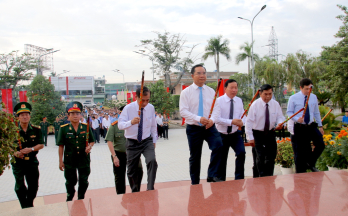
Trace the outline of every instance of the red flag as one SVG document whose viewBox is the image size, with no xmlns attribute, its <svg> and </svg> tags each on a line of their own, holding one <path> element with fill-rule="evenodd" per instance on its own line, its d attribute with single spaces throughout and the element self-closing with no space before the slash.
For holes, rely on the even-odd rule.
<svg viewBox="0 0 348 216">
<path fill-rule="evenodd" d="M 168 86 L 166 90 L 167 92 L 168 94 L 169 92 L 169 88 Z"/>
<path fill-rule="evenodd" d="M 117 89 L 117 94 L 115 95 L 118 95 L 118 91 Z"/>
<path fill-rule="evenodd" d="M 20 102 L 27 102 L 27 91 L 19 91 Z"/>
<path fill-rule="evenodd" d="M 223 79 L 220 86 L 219 91 L 219 96 L 221 96 L 225 94 L 224 87 L 224 85 L 228 79 Z"/>
<path fill-rule="evenodd" d="M 4 103 L 6 108 L 6 112 L 10 113 L 11 114 L 13 113 L 13 109 L 12 96 L 12 89 L 2 89 L 2 100 Z"/>
<path fill-rule="evenodd" d="M 131 93 L 127 93 L 127 104 L 131 103 L 130 99 L 131 97 Z"/>
<path fill-rule="evenodd" d="M 137 92 L 133 92 L 132 90 L 133 101 L 135 101 L 136 93 Z"/>
</svg>

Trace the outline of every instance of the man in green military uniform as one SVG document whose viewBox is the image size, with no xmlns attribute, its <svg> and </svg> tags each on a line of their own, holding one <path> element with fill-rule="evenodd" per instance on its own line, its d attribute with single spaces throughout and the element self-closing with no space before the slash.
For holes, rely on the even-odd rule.
<svg viewBox="0 0 348 216">
<path fill-rule="evenodd" d="M 70 123 L 68 124 L 62 125 L 59 131 L 57 140 L 57 144 L 55 144 L 59 146 L 59 170 L 64 171 L 64 175 L 66 179 L 67 201 L 72 201 L 75 193 L 75 185 L 77 184 L 77 180 L 79 180 L 78 195 L 78 199 L 84 199 L 85 193 L 87 190 L 89 184 L 88 179 L 90 172 L 90 153 L 92 148 L 94 144 L 94 138 L 90 127 L 88 128 L 86 123 L 80 123 L 79 121 L 81 116 L 82 104 L 75 101 L 68 104 L 66 108 L 69 117 Z M 77 170 L 80 176 L 77 179 Z M 63 159 L 63 151 L 64 153 L 64 162 Z"/>
<path fill-rule="evenodd" d="M 44 145 L 47 146 L 47 142 L 48 128 L 50 124 L 46 121 L 47 119 L 48 118 L 44 117 L 42 122 L 40 122 L 40 125 L 42 134 L 44 141 Z"/>
<path fill-rule="evenodd" d="M 57 115 L 56 120 L 53 124 L 54 129 L 55 141 L 57 144 L 57 139 L 60 126 L 62 125 L 60 121 L 59 122 L 59 118 Z"/>
<path fill-rule="evenodd" d="M 39 162 L 36 156 L 39 150 L 43 148 L 43 143 L 42 134 L 40 128 L 35 127 L 30 124 L 30 114 L 32 109 L 30 104 L 26 102 L 22 102 L 15 105 L 14 111 L 18 116 L 20 122 L 19 127 L 19 134 L 21 138 L 17 137 L 16 141 L 18 144 L 17 150 L 14 155 L 15 155 L 15 163 L 12 163 L 12 168 L 16 183 L 15 184 L 15 191 L 19 200 L 21 207 L 24 208 L 33 207 L 33 202 L 36 197 L 38 189 L 39 183 Z M 26 179 L 27 186 L 24 184 Z"/>
<path fill-rule="evenodd" d="M 108 131 L 105 139 L 107 142 L 109 149 L 111 153 L 111 159 L 113 163 L 113 170 L 115 178 L 115 185 L 117 194 L 124 194 L 126 191 L 126 167 L 127 163 L 126 150 L 126 139 L 124 135 L 124 130 L 119 130 L 118 125 L 118 121 L 114 121 L 111 125 Z M 140 189 L 143 173 L 142 164 L 140 159 L 139 161 L 138 171 L 139 181 L 137 187 Z M 119 109 L 122 111 L 124 106 Z"/>
</svg>

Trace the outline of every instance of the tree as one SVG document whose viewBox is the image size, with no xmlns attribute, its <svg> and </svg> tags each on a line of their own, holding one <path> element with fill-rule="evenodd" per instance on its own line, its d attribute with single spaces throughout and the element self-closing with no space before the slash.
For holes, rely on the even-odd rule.
<svg viewBox="0 0 348 216">
<path fill-rule="evenodd" d="M 184 51 L 186 41 L 183 36 L 179 34 L 175 34 L 171 35 L 170 33 L 165 31 L 164 34 L 157 32 L 153 32 L 157 34 L 157 38 L 150 40 L 141 40 L 141 45 L 137 46 L 149 51 L 149 56 L 150 60 L 153 59 L 156 64 L 154 64 L 154 68 L 155 68 L 163 74 L 165 79 L 165 86 L 170 88 L 170 93 L 179 84 L 181 79 L 184 74 L 189 72 L 188 70 L 195 61 L 191 56 L 193 50 L 197 45 L 193 45 L 190 49 L 187 56 L 182 58 L 181 55 L 182 51 Z M 182 72 L 176 77 L 170 69 L 176 69 Z M 172 78 L 176 79 L 172 85 Z"/>
<path fill-rule="evenodd" d="M 240 46 L 240 50 L 241 50 L 244 52 L 237 54 L 236 58 L 236 62 L 237 66 L 238 64 L 246 59 L 248 59 L 248 74 L 250 74 L 251 70 L 250 71 L 251 58 L 252 54 L 251 53 L 252 47 L 254 43 L 250 44 L 247 42 L 246 42 Z M 255 61 L 259 60 L 259 56 L 258 55 L 254 53 L 253 56 L 253 60 Z"/>
<path fill-rule="evenodd" d="M 31 78 L 33 77 L 33 73 L 28 71 L 36 68 L 36 64 L 34 58 L 29 54 L 23 53 L 25 54 L 19 55 L 18 51 L 12 51 L 11 53 L 7 54 L 0 54 L 0 88 L 6 88 L 6 89 L 10 88 L 14 89 L 18 83 L 19 81 L 32 79 Z"/>
<path fill-rule="evenodd" d="M 202 61 L 203 59 L 204 61 L 208 59 L 208 57 L 214 57 L 214 60 L 216 67 L 218 79 L 220 79 L 219 73 L 220 71 L 220 67 L 219 69 L 220 63 L 220 54 L 226 58 L 227 60 L 231 60 L 230 53 L 231 52 L 229 46 L 228 48 L 229 43 L 229 41 L 228 39 L 224 39 L 222 42 L 222 35 L 218 35 L 220 36 L 210 38 L 206 47 L 205 48 L 205 52 L 202 57 Z"/>
<path fill-rule="evenodd" d="M 344 25 L 340 26 L 339 31 L 333 36 L 342 39 L 330 47 L 328 46 L 322 46 L 323 50 L 321 54 L 322 59 L 327 63 L 328 73 L 323 74 L 321 78 L 325 81 L 332 93 L 334 93 L 333 102 L 337 102 L 341 108 L 341 111 L 344 112 L 347 104 L 347 97 L 348 87 L 347 83 L 348 77 L 348 18 L 348 11 L 347 6 L 337 5 L 344 13 L 346 15 L 339 15 L 335 17 L 342 21 Z"/>
<path fill-rule="evenodd" d="M 47 117 L 47 121 L 50 123 L 53 123 L 55 119 L 60 113 L 65 112 L 65 106 L 63 101 L 61 101 L 61 97 L 59 93 L 54 91 L 54 85 L 50 83 L 48 79 L 41 75 L 37 75 L 28 87 L 28 93 L 27 91 L 28 99 L 32 106 L 31 121 L 34 125 L 38 125 L 42 120 L 43 117 Z"/>
<path fill-rule="evenodd" d="M 238 85 L 238 91 L 237 96 L 241 98 L 243 100 L 244 108 L 250 102 L 253 96 L 253 94 L 252 89 L 250 85 L 251 81 L 251 74 L 240 73 L 236 73 L 229 77 L 229 79 L 233 79 L 237 81 Z"/>
<path fill-rule="evenodd" d="M 149 88 L 151 92 L 150 101 L 150 103 L 154 106 L 156 111 L 159 113 L 165 113 L 169 115 L 170 114 L 175 110 L 175 106 L 173 98 L 171 94 L 167 92 L 165 88 L 164 83 L 162 80 L 160 80 L 154 84 L 151 84 Z"/>
</svg>

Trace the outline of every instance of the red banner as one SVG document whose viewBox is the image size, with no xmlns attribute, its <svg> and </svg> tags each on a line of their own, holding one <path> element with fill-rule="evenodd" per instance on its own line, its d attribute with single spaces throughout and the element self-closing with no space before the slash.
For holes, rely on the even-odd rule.
<svg viewBox="0 0 348 216">
<path fill-rule="evenodd" d="M 19 94 L 20 102 L 27 102 L 27 91 L 19 91 Z"/>
<path fill-rule="evenodd" d="M 2 101 L 5 105 L 6 109 L 5 108 L 6 112 L 7 112 L 11 114 L 13 113 L 13 108 L 12 93 L 12 89 L 1 89 L 2 93 Z"/>
<path fill-rule="evenodd" d="M 133 101 L 137 100 L 135 99 L 136 97 L 136 92 L 132 92 Z"/>
<path fill-rule="evenodd" d="M 130 97 L 131 99 L 131 93 L 127 93 L 127 104 L 131 103 Z"/>
<path fill-rule="evenodd" d="M 169 93 L 169 87 L 166 88 L 167 93 Z"/>
<path fill-rule="evenodd" d="M 223 96 L 225 94 L 224 85 L 228 79 L 223 79 L 220 86 L 219 91 L 219 96 Z"/>
</svg>

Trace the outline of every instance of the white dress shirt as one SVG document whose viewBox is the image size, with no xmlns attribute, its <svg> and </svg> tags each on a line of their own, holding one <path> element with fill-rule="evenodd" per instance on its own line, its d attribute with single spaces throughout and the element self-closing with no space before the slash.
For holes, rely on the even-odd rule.
<svg viewBox="0 0 348 216">
<path fill-rule="evenodd" d="M 111 122 L 110 118 L 106 119 L 107 118 L 103 118 L 102 122 L 103 128 L 109 128 L 111 124 Z"/>
<path fill-rule="evenodd" d="M 242 99 L 236 96 L 233 99 L 233 119 L 229 119 L 230 114 L 231 98 L 228 97 L 225 92 L 225 94 L 217 99 L 217 101 L 219 104 L 220 111 L 220 115 L 216 123 L 216 127 L 219 132 L 223 134 L 227 134 L 227 132 L 228 126 L 232 126 L 232 130 L 231 133 L 235 133 L 238 129 L 238 126 L 232 124 L 232 120 L 235 119 L 240 119 L 244 112 L 244 108 L 243 104 Z M 215 111 L 216 113 L 217 109 L 215 106 L 214 113 Z M 245 117 L 243 117 L 244 121 Z"/>
<path fill-rule="evenodd" d="M 163 117 L 161 117 L 157 116 L 156 119 L 157 124 L 159 125 L 163 125 L 163 120 L 162 122 Z"/>
<path fill-rule="evenodd" d="M 137 101 L 135 101 L 125 106 L 118 120 L 118 126 L 120 130 L 125 130 L 125 137 L 130 139 L 134 139 L 137 140 L 138 132 L 138 124 L 134 124 L 134 125 L 131 124 L 131 120 L 136 117 L 139 117 L 138 113 L 139 109 L 139 105 L 138 105 Z M 142 140 L 148 138 L 151 134 L 153 141 L 153 143 L 156 143 L 157 139 L 157 124 L 155 118 L 155 110 L 153 105 L 149 103 L 143 110 L 143 127 Z"/>
<path fill-rule="evenodd" d="M 254 140 L 253 134 L 252 130 L 255 130 L 264 131 L 265 122 L 265 118 L 266 104 L 260 97 L 259 99 L 255 100 L 253 104 L 250 106 L 247 119 L 246 120 L 245 129 L 248 141 L 253 140 Z M 272 99 L 268 102 L 268 103 L 270 127 L 269 130 L 273 129 L 276 125 L 285 121 L 285 117 L 283 115 L 282 110 L 278 102 Z"/>
<path fill-rule="evenodd" d="M 99 120 L 98 119 L 94 119 L 93 121 L 92 119 L 92 128 L 94 129 L 99 128 Z"/>
<path fill-rule="evenodd" d="M 199 100 L 200 91 L 197 85 L 193 83 L 193 84 L 188 87 L 181 92 L 179 106 L 180 110 L 180 114 L 185 120 L 186 124 L 193 125 L 199 125 L 201 117 L 208 118 L 210 113 L 211 106 L 215 96 L 215 91 L 211 88 L 203 84 L 202 90 L 203 98 L 203 116 L 198 116 Z M 220 115 L 219 107 L 218 109 L 219 104 L 217 101 L 215 104 L 214 110 L 217 109 L 217 111 L 213 113 L 210 119 L 215 123 Z"/>
<path fill-rule="evenodd" d="M 293 136 L 294 134 L 294 126 L 295 122 L 291 119 L 287 122 L 287 129 Z"/>
</svg>

